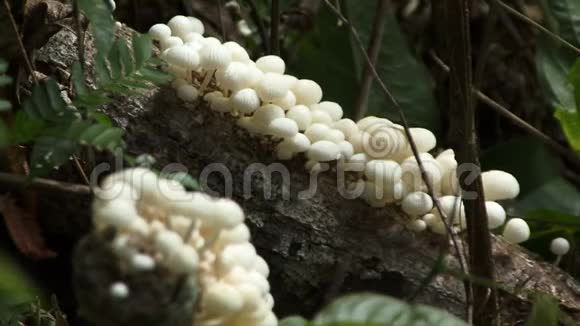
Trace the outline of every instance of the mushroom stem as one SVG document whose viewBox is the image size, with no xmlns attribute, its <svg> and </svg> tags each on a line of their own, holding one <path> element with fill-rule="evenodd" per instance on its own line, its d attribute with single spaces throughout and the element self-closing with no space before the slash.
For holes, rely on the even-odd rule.
<svg viewBox="0 0 580 326">
<path fill-rule="evenodd" d="M 206 74 L 203 80 L 199 90 L 200 95 L 203 96 L 206 88 L 207 88 L 208 85 L 216 70 L 217 69 L 210 69 Z"/>
<path fill-rule="evenodd" d="M 562 257 L 561 255 L 558 255 L 555 260 L 554 262 L 554 266 L 558 266 L 560 264 Z"/>
</svg>

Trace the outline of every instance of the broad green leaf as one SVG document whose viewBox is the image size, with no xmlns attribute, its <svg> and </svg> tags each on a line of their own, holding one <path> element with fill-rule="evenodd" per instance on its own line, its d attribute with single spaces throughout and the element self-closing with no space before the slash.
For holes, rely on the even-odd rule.
<svg viewBox="0 0 580 326">
<path fill-rule="evenodd" d="M 79 62 L 75 62 L 72 67 L 71 79 L 77 96 L 86 96 L 89 92 L 89 91 L 86 85 L 84 75 L 81 64 Z"/>
<path fill-rule="evenodd" d="M 574 96 L 576 104 L 576 109 L 580 108 L 580 58 L 579 58 L 574 65 L 569 73 L 568 78 L 570 83 L 571 83 L 574 90 Z"/>
<path fill-rule="evenodd" d="M 387 13 L 382 44 L 376 66 L 378 73 L 402 108 L 411 126 L 423 127 L 429 129 L 437 134 L 440 129 L 440 118 L 434 95 L 434 83 L 425 66 L 414 57 L 400 28 L 394 13 Z M 346 10 L 353 25 L 358 31 L 365 45 L 369 44 L 375 12 L 374 7 L 376 2 L 367 2 L 363 5 L 360 1 L 346 1 Z M 399 116 L 393 105 L 386 99 L 375 81 L 373 85 L 368 104 L 368 115 L 384 116 L 395 121 L 399 121 Z M 357 57 L 358 70 L 362 71 L 366 63 L 353 39 L 353 50 Z"/>
<path fill-rule="evenodd" d="M 2 273 L 0 273 L 0 316 L 5 316 L 10 313 L 14 305 L 30 302 L 40 295 L 39 288 L 29 279 L 21 268 L 17 265 L 15 261 L 3 252 L 0 252 L 0 266 L 2 266 Z"/>
<path fill-rule="evenodd" d="M 123 75 L 126 76 L 130 75 L 135 69 L 135 65 L 126 41 L 124 39 L 120 39 L 116 42 L 115 46 L 119 47 L 119 52 L 121 61 L 123 68 Z"/>
<path fill-rule="evenodd" d="M 114 44 L 110 51 L 108 55 L 108 61 L 111 73 L 111 78 L 114 80 L 121 78 L 123 75 L 123 64 L 121 56 L 121 45 L 119 44 L 123 41 L 117 40 Z"/>
<path fill-rule="evenodd" d="M 155 69 L 148 67 L 141 67 L 143 68 L 139 69 L 138 73 L 142 79 L 146 80 L 155 84 L 160 85 L 167 83 L 172 80 L 172 77 L 166 73 L 157 69 Z"/>
<path fill-rule="evenodd" d="M 5 86 L 12 83 L 12 78 L 10 76 L 4 75 L 0 75 L 0 86 Z"/>
<path fill-rule="evenodd" d="M 380 326 L 384 325 L 401 326 L 436 325 L 445 326 L 466 326 L 467 324 L 463 321 L 442 310 L 422 305 L 410 305 L 402 301 L 386 296 L 364 293 L 360 294 L 348 295 L 340 298 L 325 308 L 318 314 L 314 320 L 313 325 L 351 325 Z"/>
<path fill-rule="evenodd" d="M 98 85 L 101 87 L 104 85 L 109 85 L 112 81 L 111 72 L 110 72 L 106 61 L 105 56 L 98 54 L 95 59 L 95 69 L 97 76 Z"/>
<path fill-rule="evenodd" d="M 113 150 L 118 147 L 121 146 L 122 142 L 123 130 L 119 128 L 113 127 L 109 127 L 105 126 L 106 129 L 103 130 L 92 138 L 84 138 L 86 142 L 90 144 L 101 150 Z"/>
<path fill-rule="evenodd" d="M 10 102 L 6 100 L 0 99 L 0 112 L 4 112 L 9 111 L 12 107 Z"/>
<path fill-rule="evenodd" d="M 526 219 L 528 221 L 553 224 L 563 226 L 571 226 L 575 227 L 580 231 L 580 216 L 573 215 L 560 211 L 551 210 L 545 209 L 540 209 L 531 212 L 527 214 Z"/>
<path fill-rule="evenodd" d="M 26 99 L 23 104 L 24 111 L 30 118 L 40 120 L 54 122 L 60 122 L 69 121 L 75 118 L 75 114 L 73 110 L 69 108 L 61 96 L 57 83 L 54 80 L 50 79 L 45 83 L 34 86 L 31 96 Z"/>
<path fill-rule="evenodd" d="M 560 173 L 559 170 L 559 161 L 550 153 L 542 142 L 533 137 L 524 137 L 516 138 L 507 142 L 499 144 L 489 149 L 482 154 L 481 162 L 483 171 L 492 170 L 503 170 L 514 175 L 520 184 L 520 192 L 519 199 L 523 198 L 529 193 L 558 177 Z"/>
<path fill-rule="evenodd" d="M 281 326 L 307 326 L 311 324 L 308 321 L 301 317 L 297 316 L 291 316 L 293 317 L 288 317 L 283 319 L 279 321 L 278 325 Z"/>
<path fill-rule="evenodd" d="M 152 56 L 152 51 L 153 47 L 151 38 L 145 34 L 134 33 L 132 39 L 133 55 L 135 59 L 135 65 L 137 69 L 141 68 L 146 61 Z"/>
<path fill-rule="evenodd" d="M 111 127 L 113 126 L 113 123 L 110 117 L 105 114 L 101 112 L 96 112 L 91 115 L 91 117 L 94 119 L 99 123 L 106 126 Z"/>
<path fill-rule="evenodd" d="M 571 110 L 567 110 L 560 107 L 556 107 L 555 116 L 560 122 L 560 123 L 568 141 L 574 150 L 580 151 L 580 114 L 577 109 Z"/>
<path fill-rule="evenodd" d="M 104 95 L 98 94 L 95 92 L 83 96 L 77 97 L 73 103 L 78 106 L 83 106 L 91 108 L 95 108 L 100 106 L 106 104 L 110 103 L 112 100 L 106 96 Z"/>
<path fill-rule="evenodd" d="M 575 60 L 575 56 L 569 49 L 563 48 L 552 39 L 542 34 L 538 36 L 535 60 L 539 78 L 543 85 L 551 102 L 553 107 L 560 106 L 566 109 L 573 110 L 575 107 L 575 103 L 572 88 L 567 77 L 570 70 Z"/>
<path fill-rule="evenodd" d="M 535 299 L 533 308 L 531 313 L 525 326 L 555 326 L 559 325 L 559 316 L 560 312 L 558 303 L 555 299 L 548 295 L 544 294 L 537 294 Z"/>
<path fill-rule="evenodd" d="M 558 211 L 573 215 L 580 216 L 580 193 L 577 188 L 561 177 L 556 177 L 548 182 L 534 189 L 525 195 L 519 197 L 515 207 L 523 213 L 525 213 L 540 209 L 546 209 Z"/>
<path fill-rule="evenodd" d="M 31 176 L 35 177 L 44 175 L 49 172 L 52 168 L 60 166 L 70 158 L 76 151 L 78 147 L 77 142 L 69 139 L 60 138 L 48 136 L 44 136 L 37 139 L 33 147 L 31 155 Z"/>
<path fill-rule="evenodd" d="M 106 55 L 110 50 L 115 38 L 115 21 L 110 10 L 105 1 L 99 0 L 78 0 L 79 7 L 90 21 L 90 26 L 97 50 L 101 54 Z"/>
<path fill-rule="evenodd" d="M 304 35 L 294 35 L 286 46 L 292 49 L 297 49 L 287 57 L 288 73 L 292 74 L 301 78 L 314 80 L 319 83 L 324 92 L 323 99 L 339 103 L 343 108 L 346 116 L 352 116 L 356 96 L 358 92 L 357 77 L 355 69 L 353 52 L 349 37 L 349 29 L 346 25 L 338 26 L 336 17 L 324 4 L 320 10 L 312 30 Z"/>
<path fill-rule="evenodd" d="M 32 118 L 23 111 L 17 111 L 14 118 L 13 127 L 10 135 L 11 143 L 16 144 L 21 144 L 30 142 L 40 135 L 45 128 L 45 124 L 43 121 Z"/>
<path fill-rule="evenodd" d="M 561 37 L 573 44 L 577 46 L 580 45 L 580 1 L 574 0 L 551 0 L 547 2 L 552 16 L 556 21 L 558 26 L 558 32 Z"/>
</svg>

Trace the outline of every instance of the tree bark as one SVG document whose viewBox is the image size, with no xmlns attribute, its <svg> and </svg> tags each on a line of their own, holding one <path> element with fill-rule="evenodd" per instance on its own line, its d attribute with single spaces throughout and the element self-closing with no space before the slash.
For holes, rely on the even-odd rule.
<svg viewBox="0 0 580 326">
<path fill-rule="evenodd" d="M 227 182 L 219 173 L 211 173 L 204 182 L 202 172 L 209 166 L 224 165 L 231 174 L 232 196 L 244 209 L 252 234 L 252 241 L 271 268 L 270 281 L 278 315 L 282 317 L 291 314 L 310 316 L 336 295 L 356 291 L 372 291 L 403 298 L 413 294 L 433 267 L 446 240 L 441 236 L 426 232 L 416 234 L 405 229 L 400 222 L 406 219 L 397 206 L 380 209 L 371 208 L 360 199 L 346 200 L 337 191 L 336 171 L 332 170 L 318 175 L 318 192 L 311 198 L 303 198 L 298 194 L 310 186 L 310 176 L 304 168 L 305 159 L 301 156 L 285 162 L 277 161 L 274 154 L 274 141 L 264 137 L 252 136 L 238 127 L 232 117 L 210 111 L 203 102 L 198 106 L 182 103 L 170 87 L 152 88 L 142 96 L 121 96 L 103 109 L 126 133 L 127 152 L 134 154 L 150 153 L 156 160 L 159 168 L 175 162 L 184 165 L 190 174 L 201 179 L 204 189 L 224 194 Z M 512 326 L 525 319 L 530 309 L 529 292 L 541 291 L 554 295 L 560 302 L 562 308 L 576 320 L 580 320 L 580 288 L 573 278 L 518 246 L 509 244 L 497 237 L 493 237 L 493 258 L 499 283 L 507 288 L 520 289 L 517 295 L 499 291 L 498 298 L 503 322 Z M 448 275 L 439 275 L 418 295 L 415 301 L 443 308 L 458 316 L 465 317 L 462 281 Z M 69 204 L 61 194 L 56 194 L 43 204 L 48 205 L 47 217 L 57 211 L 64 225 L 78 225 L 76 229 L 51 227 L 51 219 L 45 222 L 51 236 L 57 236 L 66 229 L 73 233 L 86 231 L 90 212 L 87 195 L 74 195 L 82 198 L 70 214 Z M 63 28 L 40 52 L 37 59 L 50 65 L 57 61 L 70 69 L 76 57 L 75 36 L 72 31 Z M 276 175 L 270 179 L 255 173 L 250 179 L 245 175 L 248 167 L 256 163 L 267 165 L 281 163 L 290 171 L 289 182 Z M 449 267 L 457 269 L 457 260 L 451 256 L 448 260 Z M 264 198 L 263 191 L 268 185 L 271 180 L 270 198 Z M 244 178 L 251 186 L 251 191 L 244 194 Z M 92 44 L 86 43 L 87 53 L 95 53 Z M 128 32 L 125 28 L 120 34 L 127 38 Z"/>
</svg>

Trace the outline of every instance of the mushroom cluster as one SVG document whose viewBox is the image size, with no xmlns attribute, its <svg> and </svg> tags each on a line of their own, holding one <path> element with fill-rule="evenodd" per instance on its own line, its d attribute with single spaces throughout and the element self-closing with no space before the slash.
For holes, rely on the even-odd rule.
<svg viewBox="0 0 580 326">
<path fill-rule="evenodd" d="M 434 207 L 432 198 L 428 195 L 419 164 L 421 163 L 432 186 L 444 209 L 444 214 L 458 230 L 466 226 L 457 177 L 458 165 L 452 149 L 440 152 L 436 157 L 429 153 L 435 149 L 437 142 L 433 132 L 423 128 L 410 128 L 409 132 L 417 146 L 421 162 L 415 158 L 403 127 L 386 119 L 372 116 L 364 118 L 357 122 L 343 117 L 343 109 L 338 103 L 324 100 L 322 88 L 314 81 L 286 74 L 285 62 L 279 56 L 267 55 L 253 61 L 243 47 L 234 42 L 223 42 L 213 37 L 203 37 L 204 25 L 194 17 L 175 16 L 166 24 L 155 24 L 148 32 L 161 50 L 161 57 L 166 63 L 166 70 L 175 77 L 172 84 L 179 98 L 186 102 L 206 101 L 212 110 L 229 114 L 237 119 L 237 124 L 252 134 L 268 136 L 280 141 L 275 148 L 277 159 L 288 160 L 298 155 L 305 155 L 307 161 L 305 167 L 310 170 L 319 170 L 322 162 L 335 162 L 346 170 L 355 172 L 358 179 L 348 186 L 360 190 L 360 197 L 374 207 L 383 207 L 389 204 L 400 204 L 404 212 L 409 216 L 408 227 L 416 231 L 430 230 L 439 233 L 447 233 L 441 214 Z M 498 228 L 506 222 L 506 211 L 497 201 L 515 198 L 519 192 L 519 184 L 511 174 L 501 171 L 487 171 L 482 174 L 490 229 Z M 509 237 L 515 242 L 526 241 L 525 230 L 518 237 Z"/>
<path fill-rule="evenodd" d="M 244 221 L 245 216 L 240 206 L 230 199 L 214 199 L 202 193 L 187 192 L 178 181 L 159 178 L 156 174 L 146 168 L 133 168 L 112 174 L 104 179 L 100 187 L 96 189 L 93 204 L 93 222 L 97 230 L 112 229 L 116 230 L 111 246 L 122 265 L 135 272 L 152 271 L 160 265 L 176 275 L 182 275 L 193 291 L 199 292 L 198 310 L 194 315 L 195 325 L 277 325 L 277 319 L 272 310 L 274 303 L 268 280 L 269 268 L 264 259 L 257 254 L 253 245 L 249 242 L 250 232 Z M 124 282 L 118 281 L 110 285 L 110 294 L 113 298 L 121 300 L 131 294 L 131 290 Z"/>
</svg>

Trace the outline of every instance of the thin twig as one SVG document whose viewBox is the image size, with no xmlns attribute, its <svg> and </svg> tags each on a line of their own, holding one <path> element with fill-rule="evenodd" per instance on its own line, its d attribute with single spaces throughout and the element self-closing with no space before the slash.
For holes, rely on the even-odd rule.
<svg viewBox="0 0 580 326">
<path fill-rule="evenodd" d="M 372 65 L 376 65 L 379 55 L 382 43 L 384 32 L 384 28 L 386 21 L 386 17 L 389 11 L 390 4 L 390 0 L 378 0 L 371 35 L 368 51 L 368 55 L 370 58 Z M 372 84 L 373 77 L 370 64 L 365 64 L 363 74 L 361 80 L 361 84 L 355 107 L 355 118 L 358 120 L 364 117 L 366 114 L 368 104 L 368 100 Z"/>
<path fill-rule="evenodd" d="M 220 30 L 222 38 L 224 41 L 228 39 L 227 38 L 226 31 L 224 23 L 223 16 L 222 0 L 216 0 L 218 14 L 220 27 L 221 31 Z"/>
<path fill-rule="evenodd" d="M 578 54 L 580 54 L 580 49 L 564 39 L 533 20 L 500 0 L 495 0 L 499 5 L 505 9 L 510 13 L 520 19 L 532 25 L 550 37 L 560 42 L 568 47 L 574 51 Z"/>
<path fill-rule="evenodd" d="M 18 43 L 19 49 L 23 58 L 24 58 L 27 69 L 33 80 L 34 84 L 38 84 L 38 80 L 34 72 L 33 66 L 29 58 L 19 33 L 17 25 L 12 14 L 10 5 L 7 0 L 3 0 L 5 9 L 6 9 L 13 31 Z"/>
<path fill-rule="evenodd" d="M 270 17 L 271 21 L 270 30 L 270 54 L 276 55 L 280 55 L 280 41 L 279 37 L 280 21 L 280 0 L 271 0 L 271 13 Z"/>
<path fill-rule="evenodd" d="M 474 88 L 474 92 L 477 98 L 499 114 L 506 118 L 511 122 L 539 139 L 554 150 L 566 158 L 580 170 L 580 159 L 577 154 L 573 152 L 569 149 L 563 146 L 544 133 L 513 113 L 507 108 L 503 106 L 479 90 Z M 447 73 L 449 73 L 449 68 L 445 62 L 432 51 L 430 51 L 430 56 L 441 69 Z"/>
<path fill-rule="evenodd" d="M 38 178 L 31 179 L 25 176 L 1 172 L 0 173 L 0 185 L 1 185 L 10 189 L 20 189 L 29 187 L 31 189 L 50 192 L 55 191 L 82 194 L 86 195 L 91 194 L 91 188 L 85 185 L 66 183 L 50 179 Z"/>
<path fill-rule="evenodd" d="M 330 3 L 329 0 L 325 0 L 325 2 L 343 24 L 349 26 L 351 32 L 364 58 L 369 66 L 374 77 L 384 94 L 393 105 L 398 112 L 399 117 L 404 128 L 405 134 L 419 167 L 423 181 L 426 184 L 429 195 L 433 198 L 434 204 L 437 210 L 442 217 L 442 222 L 443 222 L 452 242 L 458 258 L 460 266 L 462 272 L 467 273 L 465 258 L 459 248 L 455 234 L 452 228 L 447 221 L 447 217 L 441 207 L 439 200 L 435 194 L 433 187 L 430 180 L 427 175 L 415 143 L 409 130 L 409 126 L 403 111 L 398 102 L 391 93 L 383 82 L 371 61 L 366 51 L 363 43 L 357 31 L 343 15 L 339 12 L 337 8 Z"/>
<path fill-rule="evenodd" d="M 86 174 L 80 162 L 77 157 L 73 155 L 73 160 L 75 164 L 75 166 L 82 178 L 84 182 L 88 185 L 90 185 L 90 183 L 89 179 Z"/>
<path fill-rule="evenodd" d="M 265 28 L 260 16 L 259 15 L 258 10 L 253 0 L 244 0 L 244 1 L 250 8 L 250 16 L 254 22 L 258 30 L 258 33 L 260 37 L 262 43 L 262 47 L 265 53 L 269 53 L 269 46 L 268 39 Z"/>
</svg>

